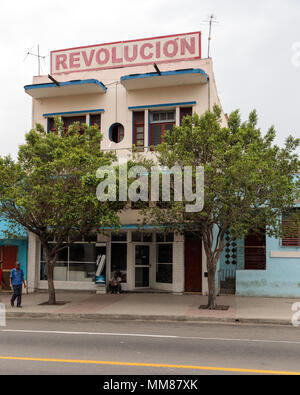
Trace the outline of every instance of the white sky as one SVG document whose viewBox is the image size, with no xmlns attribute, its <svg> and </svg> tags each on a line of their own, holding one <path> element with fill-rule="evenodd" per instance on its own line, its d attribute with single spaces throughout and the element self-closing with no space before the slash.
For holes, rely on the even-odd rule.
<svg viewBox="0 0 300 395">
<path fill-rule="evenodd" d="M 202 30 L 203 34 L 203 56 L 207 57 L 207 44 L 208 28 L 204 22 L 212 12 L 220 23 L 214 26 L 211 57 L 213 57 L 218 90 L 224 110 L 227 114 L 239 107 L 244 118 L 255 107 L 258 111 L 263 132 L 274 123 L 278 134 L 277 143 L 282 144 L 289 133 L 300 138 L 300 44 L 298 44 L 299 56 L 291 48 L 300 42 L 300 0 L 128 0 L 84 0 L 2 0 L 0 19 L 0 47 L 2 53 L 0 67 L 1 99 L 0 111 L 2 122 L 0 145 L 0 155 L 12 154 L 15 158 L 20 143 L 24 142 L 24 134 L 31 128 L 31 98 L 24 93 L 24 85 L 31 83 L 33 75 L 37 74 L 37 60 L 30 56 L 23 62 L 26 53 L 34 45 L 32 51 L 36 53 L 36 44 L 40 44 L 42 54 L 49 55 L 50 50 L 109 42 Z M 49 56 L 46 57 L 46 63 L 42 63 L 44 75 L 49 72 Z M 293 54 L 299 65 L 292 61 Z"/>
</svg>

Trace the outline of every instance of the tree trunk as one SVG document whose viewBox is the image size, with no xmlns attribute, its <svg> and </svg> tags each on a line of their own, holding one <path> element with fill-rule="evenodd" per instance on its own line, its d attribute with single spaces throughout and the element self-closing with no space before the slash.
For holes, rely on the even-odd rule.
<svg viewBox="0 0 300 395">
<path fill-rule="evenodd" d="M 54 284 L 53 277 L 54 279 L 54 265 L 52 261 L 48 261 L 48 259 L 46 263 L 47 265 L 47 271 L 48 289 L 49 299 L 48 301 L 49 305 L 56 305 L 56 298 Z"/>
<path fill-rule="evenodd" d="M 216 295 L 216 277 L 215 279 L 216 269 L 213 261 L 212 263 L 208 263 L 208 302 L 207 309 L 211 310 L 215 310 L 217 306 Z"/>
</svg>

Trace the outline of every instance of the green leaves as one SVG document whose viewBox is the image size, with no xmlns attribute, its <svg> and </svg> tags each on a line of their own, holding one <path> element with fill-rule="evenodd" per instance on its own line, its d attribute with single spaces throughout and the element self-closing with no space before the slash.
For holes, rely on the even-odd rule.
<svg viewBox="0 0 300 395">
<path fill-rule="evenodd" d="M 82 128 L 77 124 L 72 125 L 66 132 L 61 122 L 57 119 L 55 132 L 46 133 L 41 125 L 38 125 L 26 135 L 26 143 L 19 148 L 18 161 L 14 162 L 11 158 L 0 158 L 0 199 L 1 213 L 12 222 L 10 231 L 19 224 L 45 241 L 52 241 L 54 237 L 62 242 L 68 239 L 68 235 L 75 227 L 77 232 L 83 234 L 91 229 L 98 228 L 104 223 L 108 226 L 117 226 L 119 221 L 117 213 L 122 207 L 118 205 L 103 204 L 98 201 L 96 195 L 97 180 L 95 176 L 97 170 L 100 166 L 109 165 L 116 159 L 112 153 L 104 153 L 100 151 L 102 136 L 98 127 L 90 127 L 86 125 Z"/>
<path fill-rule="evenodd" d="M 205 170 L 205 204 L 203 212 L 187 216 L 184 215 L 184 206 L 175 205 L 161 213 L 155 212 L 154 217 L 167 224 L 174 223 L 182 231 L 182 220 L 185 228 L 194 227 L 209 234 L 215 226 L 222 232 L 226 231 L 230 226 L 235 237 L 241 237 L 250 230 L 266 227 L 269 234 L 280 234 L 278 215 L 294 205 L 296 190 L 294 174 L 299 171 L 299 159 L 295 151 L 299 145 L 299 139 L 288 138 L 285 148 L 281 148 L 273 144 L 276 133 L 274 127 L 270 128 L 264 137 L 257 127 L 258 119 L 256 111 L 251 112 L 247 121 L 242 122 L 239 111 L 235 111 L 229 116 L 227 126 L 221 121 L 221 109 L 216 106 L 201 116 L 196 115 L 185 118 L 181 127 L 175 127 L 172 133 L 166 133 L 163 143 L 155 150 L 160 166 L 203 166 Z"/>
</svg>

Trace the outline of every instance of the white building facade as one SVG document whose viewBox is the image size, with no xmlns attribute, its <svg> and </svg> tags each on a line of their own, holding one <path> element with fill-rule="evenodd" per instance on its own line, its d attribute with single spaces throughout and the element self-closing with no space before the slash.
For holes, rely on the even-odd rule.
<svg viewBox="0 0 300 395">
<path fill-rule="evenodd" d="M 101 149 L 115 151 L 121 163 L 130 158 L 133 144 L 143 155 L 152 156 L 152 147 L 160 143 L 164 133 L 175 125 L 180 126 L 183 117 L 195 113 L 201 115 L 215 104 L 220 104 L 213 72 L 212 60 L 201 58 L 201 32 L 155 38 L 55 51 L 51 52 L 51 76 L 35 76 L 32 84 L 25 86 L 25 92 L 33 98 L 32 124 L 41 123 L 49 132 L 54 126 L 54 117 L 59 116 L 67 126 L 76 121 L 92 125 L 99 124 L 103 138 Z M 119 214 L 122 226 L 117 235 L 108 229 L 100 229 L 94 234 L 88 235 L 60 255 L 54 276 L 56 290 L 105 290 L 95 283 L 96 259 L 103 254 L 107 258 L 104 271 L 106 282 L 115 270 L 122 273 L 122 289 L 129 291 L 149 289 L 177 293 L 192 292 L 207 293 L 206 258 L 200 241 L 177 234 L 168 234 L 149 227 L 139 228 L 140 213 L 138 209 L 129 209 Z M 28 286 L 30 292 L 47 288 L 44 259 L 39 241 L 32 233 L 29 237 L 28 266 Z"/>
</svg>

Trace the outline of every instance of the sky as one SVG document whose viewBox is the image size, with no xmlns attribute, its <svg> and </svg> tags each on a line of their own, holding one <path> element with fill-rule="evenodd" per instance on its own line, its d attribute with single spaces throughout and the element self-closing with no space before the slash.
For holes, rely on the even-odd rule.
<svg viewBox="0 0 300 395">
<path fill-rule="evenodd" d="M 47 57 L 42 62 L 42 75 L 50 72 L 49 54 L 52 50 L 118 41 L 197 31 L 202 30 L 203 57 L 207 57 L 208 27 L 207 21 L 210 14 L 215 14 L 217 22 L 213 27 L 211 54 L 214 62 L 215 75 L 219 94 L 224 111 L 228 113 L 240 108 L 243 120 L 247 118 L 250 111 L 257 109 L 259 117 L 259 124 L 264 134 L 271 125 L 275 125 L 277 132 L 276 144 L 282 145 L 289 134 L 300 138 L 300 0 L 128 0 L 84 0 L 2 0 L 0 19 L 0 46 L 2 53 L 0 65 L 1 100 L 0 113 L 2 121 L 2 128 L 0 136 L 0 155 L 10 154 L 16 158 L 19 145 L 24 142 L 24 135 L 31 127 L 31 98 L 24 93 L 24 86 L 31 83 L 38 70 L 37 59 L 30 55 L 24 60 L 26 53 L 30 50 L 35 54 L 39 43 L 40 53 Z"/>
</svg>

